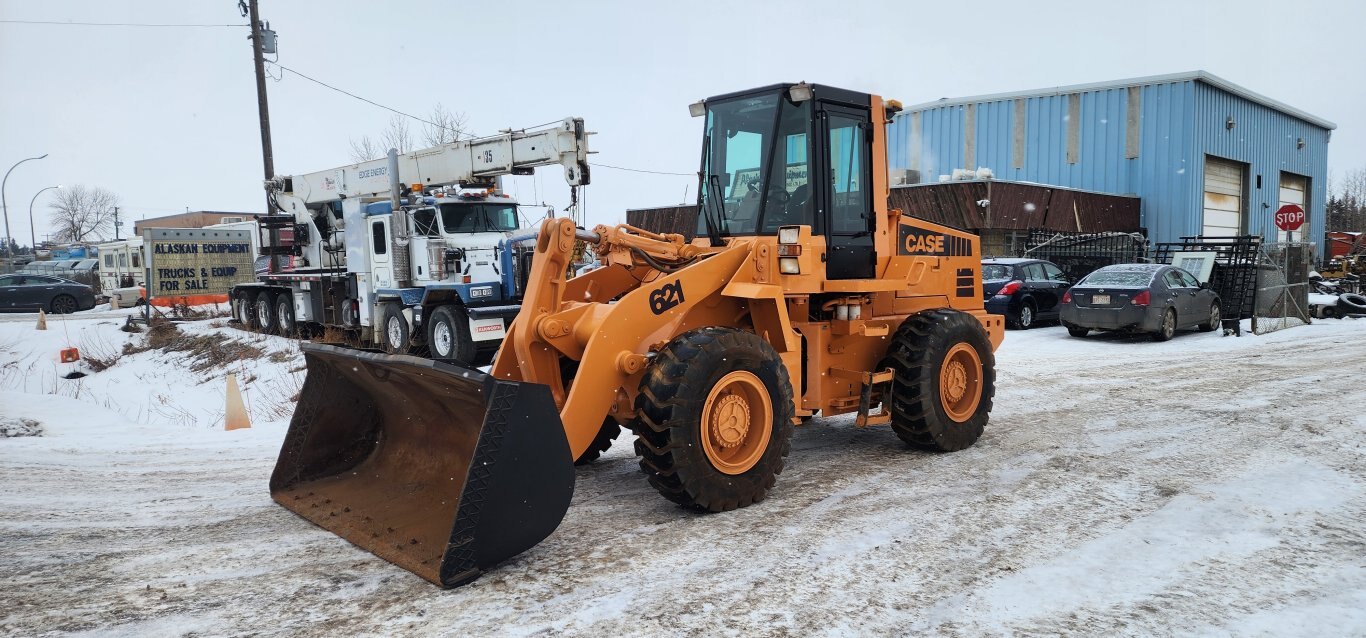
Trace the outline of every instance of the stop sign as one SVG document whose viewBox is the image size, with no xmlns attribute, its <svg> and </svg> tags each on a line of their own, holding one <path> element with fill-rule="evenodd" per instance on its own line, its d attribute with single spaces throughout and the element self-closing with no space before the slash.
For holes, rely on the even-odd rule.
<svg viewBox="0 0 1366 638">
<path fill-rule="evenodd" d="M 1295 204 L 1286 204 L 1277 210 L 1274 217 L 1275 224 L 1280 230 L 1287 231 L 1294 231 L 1299 229 L 1305 221 L 1306 217 L 1303 208 Z"/>
</svg>

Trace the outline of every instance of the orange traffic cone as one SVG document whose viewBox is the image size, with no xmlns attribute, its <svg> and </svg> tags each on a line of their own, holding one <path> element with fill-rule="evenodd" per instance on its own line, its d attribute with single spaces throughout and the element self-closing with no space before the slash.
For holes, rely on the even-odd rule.
<svg viewBox="0 0 1366 638">
<path fill-rule="evenodd" d="M 235 374 L 229 373 L 227 377 L 226 407 L 225 420 L 225 430 L 233 430 L 251 427 L 249 416 L 247 412 L 237 383 Z"/>
<path fill-rule="evenodd" d="M 37 330 L 47 330 L 46 314 L 44 310 L 40 309 L 39 312 L 39 316 L 36 327 Z"/>
</svg>

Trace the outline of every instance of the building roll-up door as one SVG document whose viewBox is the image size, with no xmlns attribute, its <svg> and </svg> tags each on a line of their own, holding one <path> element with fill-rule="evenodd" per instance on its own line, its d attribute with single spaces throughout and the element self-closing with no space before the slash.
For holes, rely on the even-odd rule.
<svg viewBox="0 0 1366 638">
<path fill-rule="evenodd" d="M 1284 172 L 1280 173 L 1279 200 L 1277 208 L 1291 203 L 1299 206 L 1308 212 L 1307 198 L 1308 182 L 1307 177 L 1290 173 Z M 1289 241 L 1288 232 L 1278 230 L 1277 241 L 1282 242 Z M 1296 236 L 1302 240 L 1306 235 L 1308 228 L 1303 226 L 1300 231 L 1297 231 Z"/>
<path fill-rule="evenodd" d="M 1213 237 L 1230 237 L 1243 234 L 1245 229 L 1244 184 L 1246 169 L 1244 164 L 1206 155 L 1205 162 L 1202 235 Z"/>
</svg>

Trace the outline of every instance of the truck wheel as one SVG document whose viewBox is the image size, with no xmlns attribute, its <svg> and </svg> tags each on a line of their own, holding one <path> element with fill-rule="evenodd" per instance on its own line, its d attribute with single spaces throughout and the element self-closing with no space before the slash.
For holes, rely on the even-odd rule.
<svg viewBox="0 0 1366 638">
<path fill-rule="evenodd" d="M 602 453 L 609 449 L 613 441 L 620 434 L 620 427 L 614 418 L 606 417 L 603 423 L 589 448 L 579 457 L 574 461 L 574 465 L 588 465 L 600 457 Z"/>
<path fill-rule="evenodd" d="M 385 351 L 391 354 L 407 354 L 411 346 L 410 329 L 407 320 L 404 316 L 400 305 L 395 303 L 386 303 L 384 307 L 381 326 L 383 331 L 382 346 Z"/>
<path fill-rule="evenodd" d="M 462 308 L 447 305 L 440 307 L 434 312 L 428 325 L 428 345 L 433 359 L 468 366 L 474 361 L 477 351 L 469 330 L 468 316 Z"/>
<path fill-rule="evenodd" d="M 292 294 L 288 292 L 282 292 L 276 297 L 275 310 L 278 332 L 281 336 L 290 337 L 295 336 L 296 326 Z"/>
<path fill-rule="evenodd" d="M 278 322 L 275 313 L 273 294 L 269 291 L 262 290 L 256 295 L 253 307 L 253 327 L 263 333 L 270 334 L 276 334 Z"/>
<path fill-rule="evenodd" d="M 250 327 L 252 322 L 250 298 L 246 292 L 240 290 L 233 293 L 232 300 L 232 305 L 233 317 L 244 328 Z M 144 302 L 140 298 L 139 302 Z"/>
<path fill-rule="evenodd" d="M 971 446 L 982 434 L 991 410 L 995 383 L 994 357 L 987 333 L 977 318 L 962 312 L 944 309 L 924 312 L 908 317 L 898 329 L 881 367 L 892 367 L 895 372 L 891 401 L 892 427 L 897 436 L 910 445 L 944 452 L 961 450 Z"/>
<path fill-rule="evenodd" d="M 772 347 L 757 335 L 736 329 L 713 327 L 690 331 L 673 339 L 657 356 L 644 375 L 635 404 L 638 415 L 631 425 L 637 436 L 635 448 L 650 484 L 666 498 L 681 505 L 713 512 L 731 510 L 761 501 L 773 486 L 789 451 L 794 409 L 793 392 L 786 367 Z"/>
</svg>

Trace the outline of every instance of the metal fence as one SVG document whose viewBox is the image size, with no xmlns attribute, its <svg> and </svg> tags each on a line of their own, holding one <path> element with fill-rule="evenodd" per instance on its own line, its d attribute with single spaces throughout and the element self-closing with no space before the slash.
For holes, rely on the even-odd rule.
<svg viewBox="0 0 1366 638">
<path fill-rule="evenodd" d="M 1275 244 L 1263 245 L 1259 251 L 1257 284 L 1254 308 L 1252 314 L 1252 331 L 1259 335 L 1312 323 L 1308 302 L 1309 282 L 1308 277 L 1313 257 L 1313 245 L 1305 242 L 1284 242 Z"/>
<path fill-rule="evenodd" d="M 1171 263 L 1174 253 L 1213 253 L 1215 257 L 1209 280 L 1212 289 L 1220 295 L 1222 320 L 1226 333 L 1241 334 L 1241 320 L 1254 316 L 1259 275 L 1262 265 L 1261 255 L 1262 237 L 1253 235 L 1233 237 L 1184 237 L 1178 242 L 1165 242 L 1154 245 L 1153 261 L 1157 263 Z"/>
<path fill-rule="evenodd" d="M 1099 268 L 1113 264 L 1146 262 L 1150 259 L 1145 228 L 1135 232 L 1108 232 L 1084 233 L 1039 229 L 1030 230 L 1023 249 L 1018 256 L 1049 260 L 1060 267 L 1073 282 Z"/>
</svg>

